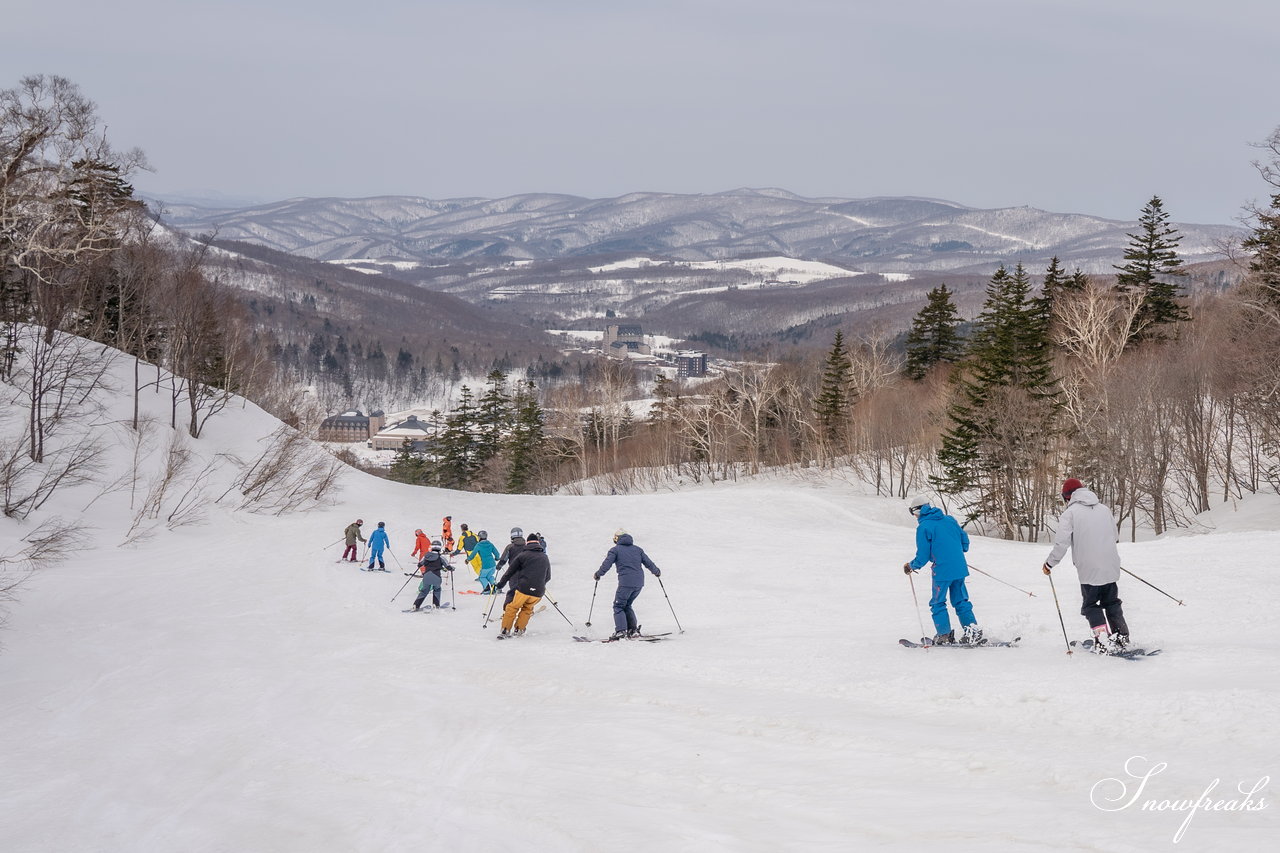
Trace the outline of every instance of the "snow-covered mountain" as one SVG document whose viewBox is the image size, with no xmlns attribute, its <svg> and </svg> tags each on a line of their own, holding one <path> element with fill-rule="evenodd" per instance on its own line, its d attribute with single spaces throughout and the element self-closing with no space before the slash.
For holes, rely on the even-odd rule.
<svg viewBox="0 0 1280 853">
<path fill-rule="evenodd" d="M 1066 268 L 1094 273 L 1111 272 L 1136 224 L 1080 214 L 1053 213 L 1025 207 L 984 210 L 946 201 L 917 198 L 805 198 L 780 190 L 743 189 L 707 195 L 636 193 L 605 200 L 553 194 L 528 194 L 499 199 L 468 198 L 441 200 L 394 196 L 358 199 L 302 198 L 243 208 L 202 207 L 179 202 L 165 206 L 167 222 L 193 232 L 215 232 L 220 238 L 255 242 L 281 250 L 323 260 L 363 258 L 433 261 L 470 258 L 555 259 L 620 253 L 699 261 L 767 255 L 842 263 L 867 272 L 991 272 L 1000 263 L 1022 262 L 1037 271 L 1055 254 Z M 1217 256 L 1222 240 L 1240 232 L 1230 226 L 1179 224 L 1184 258 L 1190 262 Z"/>
<path fill-rule="evenodd" d="M 1035 598 L 976 573 L 969 583 L 978 618 L 992 636 L 1023 638 L 1019 648 L 910 650 L 895 644 L 929 624 L 900 568 L 915 542 L 905 502 L 868 496 L 844 479 L 811 472 L 634 496 L 500 496 L 411 487 L 350 471 L 335 496 L 303 513 L 243 510 L 232 484 L 281 427 L 261 410 L 239 402 L 214 416 L 199 440 L 168 430 L 165 394 L 144 394 L 151 438 L 139 447 L 130 430 L 132 373 L 124 362 L 108 371 L 116 390 L 97 394 L 63 420 L 71 440 L 101 434 L 97 482 L 62 489 L 24 520 L 0 516 L 0 566 L 42 522 L 81 525 L 69 562 L 43 566 L 20 591 L 0 640 L 0 824 L 4 849 L 26 853 L 217 851 L 665 851 L 1027 851 L 1263 851 L 1280 833 L 1274 790 L 1280 684 L 1271 674 L 1280 645 L 1280 615 L 1266 594 L 1274 574 L 1265 558 L 1280 549 L 1280 502 L 1270 494 L 1204 515 L 1199 532 L 1120 546 L 1126 567 L 1187 602 L 1183 608 L 1130 578 L 1121 583 L 1134 639 L 1164 653 L 1137 661 L 1068 654 L 1041 563 L 1049 546 L 974 538 L 969 556 L 976 568 L 1035 593 Z M 556 608 L 536 614 L 525 637 L 496 643 L 468 568 L 454 573 L 456 611 L 401 613 L 413 589 L 399 572 L 367 574 L 337 560 L 343 528 L 357 517 L 388 525 L 392 568 L 409 567 L 412 530 L 436 531 L 443 515 L 486 529 L 499 543 L 514 524 L 549 537 Z M 674 633 L 655 643 L 575 644 L 573 634 L 607 634 L 614 579 L 591 580 L 617 527 L 625 525 L 664 571 L 635 603 L 646 631 Z M 1086 635 L 1066 565 L 1055 575 L 1070 636 Z M 19 435 L 22 418 L 10 408 L 0 441 Z"/>
</svg>

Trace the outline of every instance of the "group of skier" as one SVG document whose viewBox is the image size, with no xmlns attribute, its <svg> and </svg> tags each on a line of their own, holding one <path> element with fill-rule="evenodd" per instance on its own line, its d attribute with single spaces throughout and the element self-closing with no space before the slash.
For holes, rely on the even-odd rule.
<svg viewBox="0 0 1280 853">
<path fill-rule="evenodd" d="M 440 607 L 444 573 L 453 571 L 448 555 L 464 554 L 483 595 L 496 595 L 509 586 L 502 612 L 500 638 L 523 634 L 552 577 L 545 537 L 535 532 L 525 536 L 521 528 L 511 528 L 509 543 L 500 554 L 485 530 L 474 531 L 462 523 L 458 539 L 454 541 L 451 516 L 444 516 L 441 538 L 428 538 L 421 529 L 415 531 L 414 555 L 421 581 L 412 609 L 419 610 L 430 595 L 434 607 Z M 1099 653 L 1124 653 L 1129 647 L 1129 632 L 1118 591 L 1119 572 L 1118 528 L 1110 509 L 1076 477 L 1065 480 L 1060 494 L 1064 505 L 1052 547 L 1041 569 L 1048 576 L 1070 549 L 1079 578 L 1082 601 L 1081 614 L 1087 619 L 1094 638 L 1090 648 Z M 902 567 L 910 577 L 928 564 L 932 565 L 932 593 L 928 602 L 935 628 L 931 644 L 982 644 L 987 641 L 974 613 L 967 591 L 969 536 L 956 519 L 931 504 L 925 495 L 911 499 L 907 508 L 917 520 L 915 556 Z M 641 635 L 633 604 L 643 589 L 645 569 L 660 578 L 661 571 L 625 529 L 617 529 L 612 545 L 594 576 L 597 582 L 616 567 L 618 582 L 613 605 L 615 631 L 610 640 Z M 357 542 L 368 542 L 368 571 L 385 570 L 384 553 L 391 545 L 382 521 L 366 541 L 362 535 L 362 518 L 346 527 L 344 561 L 356 562 Z M 948 600 L 960 624 L 961 636 L 957 639 L 948 610 Z"/>
<path fill-rule="evenodd" d="M 1065 506 L 1056 531 L 1053 547 L 1042 566 L 1043 573 L 1048 576 L 1070 548 L 1079 579 L 1082 598 L 1081 614 L 1088 620 L 1093 636 L 1092 651 L 1103 654 L 1124 653 L 1129 647 L 1129 631 L 1117 589 L 1121 568 L 1118 547 L 1118 527 L 1109 507 L 1101 503 L 1097 495 L 1075 477 L 1064 481 L 1060 495 Z M 910 500 L 908 509 L 917 520 L 915 557 L 902 566 L 908 576 L 920 570 L 925 564 L 932 563 L 932 593 L 929 604 L 935 628 L 934 645 L 957 643 L 947 608 L 948 598 L 962 629 L 961 644 L 982 644 L 985 636 L 975 617 L 964 580 L 969 574 L 965 553 L 969 550 L 969 537 L 956 519 L 930 504 L 927 497 L 919 496 Z"/>
<path fill-rule="evenodd" d="M 461 554 L 474 571 L 483 595 L 496 595 L 508 586 L 501 619 L 500 639 L 523 634 L 551 579 L 551 564 L 547 554 L 545 537 L 535 532 L 526 537 L 521 527 L 511 528 L 509 545 L 500 554 L 484 530 L 473 531 L 463 523 L 456 543 L 452 536 L 451 516 L 444 516 L 441 537 L 431 539 L 420 529 L 415 530 L 415 546 L 410 556 L 417 558 L 417 575 L 422 578 L 411 610 L 420 610 L 430 595 L 433 607 L 440 607 L 444 573 L 455 571 L 447 556 Z M 660 570 L 624 528 L 614 533 L 613 544 L 594 576 L 597 584 L 609 570 L 617 567 L 618 585 L 613 606 L 615 631 L 610 639 L 638 637 L 641 630 L 633 606 L 644 585 L 644 568 L 660 577 Z M 366 541 L 361 532 L 364 520 L 358 519 L 344 531 L 346 547 L 341 561 L 356 562 L 357 543 L 368 541 L 369 553 L 367 571 L 386 571 L 383 554 L 390 545 L 383 521 Z M 499 579 L 496 573 L 506 567 L 506 572 Z"/>
</svg>

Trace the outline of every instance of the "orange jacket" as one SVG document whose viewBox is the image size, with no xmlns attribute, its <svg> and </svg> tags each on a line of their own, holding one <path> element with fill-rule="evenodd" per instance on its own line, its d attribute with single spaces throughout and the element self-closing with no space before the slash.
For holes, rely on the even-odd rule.
<svg viewBox="0 0 1280 853">
<path fill-rule="evenodd" d="M 430 538 L 420 529 L 416 531 L 415 547 L 411 555 L 419 558 L 419 559 L 431 551 L 431 545 Z"/>
</svg>

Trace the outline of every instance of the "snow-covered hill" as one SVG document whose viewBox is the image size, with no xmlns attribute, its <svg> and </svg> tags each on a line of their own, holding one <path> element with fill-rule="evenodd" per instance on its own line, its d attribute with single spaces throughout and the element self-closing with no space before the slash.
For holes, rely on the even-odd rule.
<svg viewBox="0 0 1280 853">
<path fill-rule="evenodd" d="M 908 651 L 895 643 L 927 622 L 900 567 L 912 551 L 913 529 L 903 502 L 869 497 L 841 481 L 770 479 L 638 496 L 560 497 L 477 495 L 407 486 L 349 472 L 332 505 L 277 517 L 210 504 L 204 523 L 155 527 L 151 538 L 119 548 L 132 515 L 128 491 L 66 490 L 25 522 L 0 517 L 0 554 L 53 514 L 90 526 L 74 559 L 34 574 L 0 635 L 0 833 L 5 851 L 698 851 L 864 850 L 1041 851 L 1261 851 L 1280 831 L 1269 781 L 1252 795 L 1254 810 L 1169 810 L 1185 799 L 1235 800 L 1277 772 L 1280 618 L 1268 595 L 1280 538 L 1280 505 L 1272 495 L 1214 513 L 1216 532 L 1120 546 L 1126 567 L 1188 602 L 1184 608 L 1129 578 L 1121 586 L 1135 640 L 1164 653 L 1138 662 L 1067 654 L 1047 581 L 1037 570 L 1048 547 L 974 538 L 972 564 L 1037 594 L 1033 598 L 978 574 L 969 582 L 977 614 L 990 635 L 1024 638 L 1017 649 Z M 337 561 L 343 527 L 356 518 L 388 524 L 395 568 L 408 567 L 413 529 L 437 530 L 443 515 L 489 531 L 500 544 L 513 524 L 549 537 L 555 608 L 535 615 L 527 637 L 496 643 L 480 595 L 455 595 L 457 610 L 408 615 L 402 574 L 364 573 Z M 663 588 L 651 580 L 636 605 L 647 632 L 674 632 L 659 643 L 575 644 L 572 634 L 607 634 L 612 574 L 596 588 L 591 577 L 621 524 L 663 569 Z M 248 404 L 221 412 L 188 447 L 200 460 L 249 456 L 278 425 Z M 102 454 L 108 481 L 128 472 L 127 396 L 109 397 L 95 422 L 123 438 Z M 1068 631 L 1084 636 L 1069 569 L 1055 574 Z M 455 574 L 459 594 L 470 585 L 465 567 Z"/>
<path fill-rule="evenodd" d="M 170 224 L 194 232 L 216 231 L 222 239 L 242 240 L 313 258 L 328 260 L 371 258 L 423 261 L 456 258 L 558 259 L 624 253 L 700 261 L 768 255 L 841 262 L 872 273 L 953 272 L 988 274 L 999 264 L 1021 263 L 1038 271 L 1056 254 L 1066 268 L 1106 274 L 1120 261 L 1135 223 L 1019 207 L 985 210 L 946 201 L 916 198 L 805 198 L 780 190 L 741 189 L 713 194 L 636 193 L 612 199 L 590 199 L 554 194 L 529 194 L 500 199 L 469 198 L 441 200 L 394 196 L 359 199 L 295 199 L 233 210 L 172 203 L 164 213 Z M 1240 229 L 1217 225 L 1178 224 L 1183 257 L 1191 262 L 1220 256 L 1220 242 Z M 1135 199 L 1135 214 L 1146 199 Z"/>
</svg>

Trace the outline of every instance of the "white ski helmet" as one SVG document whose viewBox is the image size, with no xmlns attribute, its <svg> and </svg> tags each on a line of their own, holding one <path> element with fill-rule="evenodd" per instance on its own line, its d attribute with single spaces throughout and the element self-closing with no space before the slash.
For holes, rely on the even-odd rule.
<svg viewBox="0 0 1280 853">
<path fill-rule="evenodd" d="M 440 538 L 433 538 L 431 544 L 431 549 L 434 551 L 438 551 L 442 550 L 442 544 Z"/>
<path fill-rule="evenodd" d="M 510 532 L 510 538 L 514 539 L 523 537 L 523 530 L 518 527 L 513 527 Z"/>
<path fill-rule="evenodd" d="M 482 540 L 487 540 L 488 536 L 487 531 L 483 530 L 477 531 L 477 537 Z"/>
<path fill-rule="evenodd" d="M 930 505 L 929 498 L 925 495 L 918 495 L 909 501 L 908 508 L 912 515 L 916 515 L 921 508 Z"/>
</svg>

